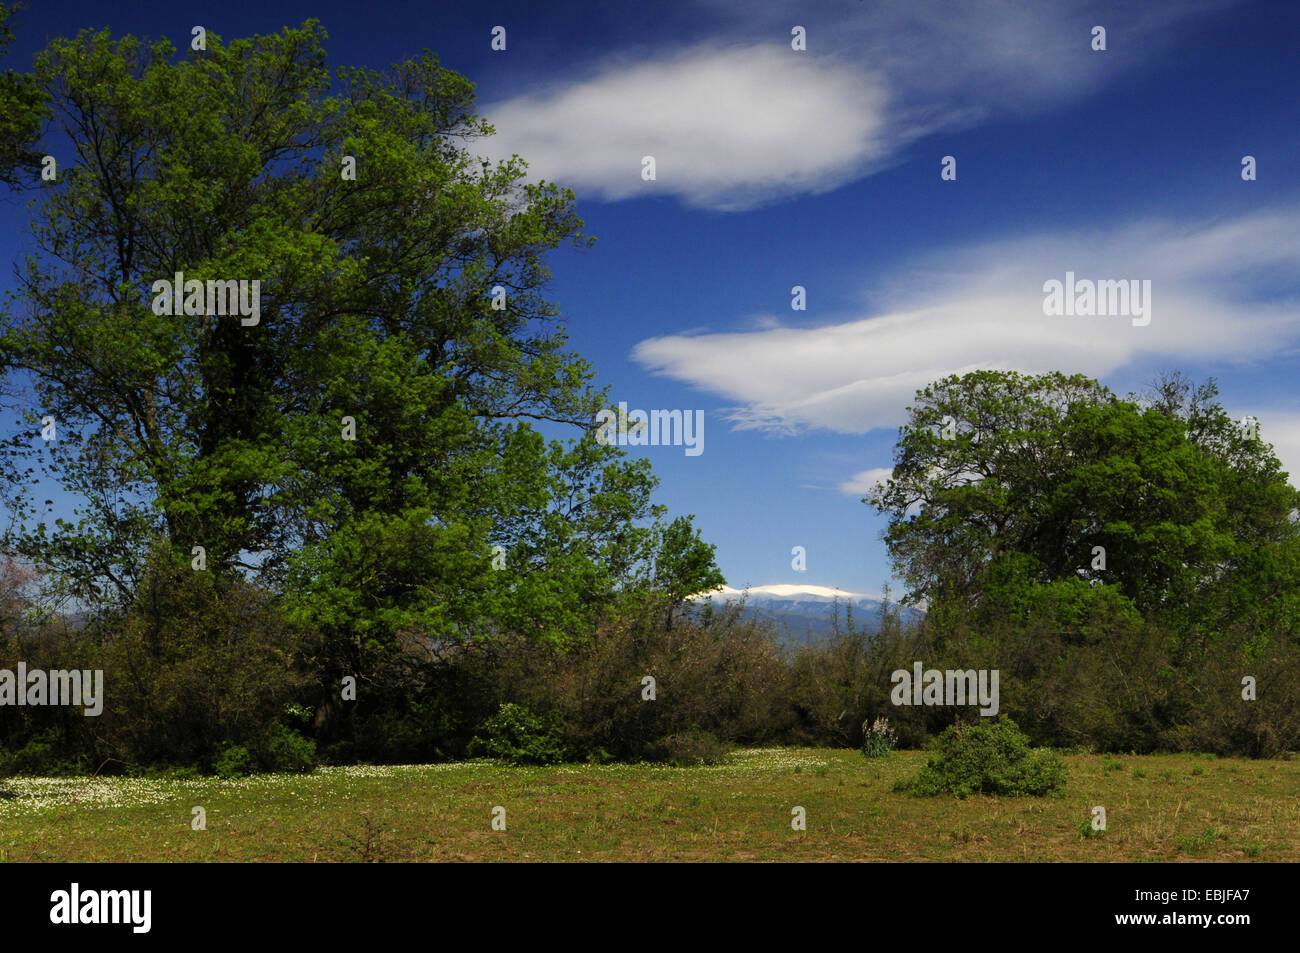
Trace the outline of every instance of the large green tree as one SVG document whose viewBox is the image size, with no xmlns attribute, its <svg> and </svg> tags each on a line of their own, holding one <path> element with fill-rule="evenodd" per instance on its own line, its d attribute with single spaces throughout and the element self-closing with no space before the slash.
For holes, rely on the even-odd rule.
<svg viewBox="0 0 1300 953">
<path fill-rule="evenodd" d="M 891 518 L 885 539 L 913 599 L 927 598 L 936 612 L 970 612 L 1023 597 L 1028 586 L 1078 581 L 1114 586 L 1146 616 L 1168 622 L 1184 633 L 1250 615 L 1300 635 L 1300 528 L 1294 518 L 1300 499 L 1270 448 L 1250 426 L 1231 420 L 1217 403 L 1213 382 L 1196 389 L 1179 376 L 1164 378 L 1147 398 L 1122 399 L 1086 376 L 982 371 L 940 380 L 919 392 L 899 437 L 892 477 L 869 501 Z"/>
<path fill-rule="evenodd" d="M 619 590 L 647 573 L 655 539 L 649 467 L 595 441 L 592 420 L 606 396 L 592 388 L 590 366 L 568 350 L 556 309 L 544 296 L 547 253 L 565 243 L 587 246 L 571 192 L 550 183 L 527 183 L 523 160 L 481 161 L 471 147 L 493 128 L 474 112 L 473 85 L 428 54 L 385 70 L 326 68 L 322 27 L 311 21 L 277 34 L 230 41 L 210 32 L 201 51 L 95 31 L 53 41 L 36 60 L 33 82 L 54 107 L 55 125 L 47 137 L 59 174 L 38 193 L 20 295 L 0 320 L 0 372 L 31 376 L 30 431 L 11 440 L 0 463 L 11 484 L 24 485 L 40 470 L 85 502 L 75 522 L 35 523 L 30 500 L 10 544 L 72 580 L 83 599 L 132 601 L 153 552 L 187 565 L 199 545 L 217 576 L 248 573 L 283 595 L 291 618 L 322 635 L 320 665 L 332 672 L 363 672 L 412 631 L 434 645 L 511 628 L 554 643 L 570 638 Z M 186 280 L 260 280 L 260 322 L 229 315 L 156 313 L 154 283 L 181 272 Z M 577 439 L 547 440 L 532 426 L 540 421 L 577 426 Z M 58 440 L 32 441 L 43 417 L 55 418 Z"/>
</svg>

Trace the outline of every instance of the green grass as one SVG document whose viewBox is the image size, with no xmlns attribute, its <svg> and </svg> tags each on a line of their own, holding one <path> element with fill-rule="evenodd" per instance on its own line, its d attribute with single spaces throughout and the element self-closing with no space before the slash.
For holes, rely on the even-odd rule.
<svg viewBox="0 0 1300 953">
<path fill-rule="evenodd" d="M 1104 756 L 1066 755 L 1070 779 L 1063 798 L 916 798 L 890 790 L 897 779 L 914 773 L 927 758 L 923 752 L 899 752 L 874 760 L 850 750 L 774 749 L 738 752 L 713 767 L 591 766 L 509 768 L 483 761 L 433 766 L 327 768 L 308 775 L 274 775 L 235 780 L 55 779 L 14 778 L 0 781 L 0 858 L 11 861 L 525 861 L 534 860 L 1199 861 L 1300 861 L 1300 761 L 1212 760 L 1187 755 L 1126 756 L 1123 769 Z M 1096 804 L 1106 807 L 1106 836 L 1081 836 Z M 497 804 L 506 808 L 507 831 L 493 831 L 490 812 Z M 791 830 L 791 808 L 806 808 L 807 831 Z M 191 830 L 192 807 L 206 809 L 207 830 Z"/>
</svg>

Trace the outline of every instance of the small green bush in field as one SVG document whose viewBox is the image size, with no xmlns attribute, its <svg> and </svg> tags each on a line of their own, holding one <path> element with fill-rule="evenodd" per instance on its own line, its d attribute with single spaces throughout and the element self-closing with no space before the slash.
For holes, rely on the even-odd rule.
<svg viewBox="0 0 1300 953">
<path fill-rule="evenodd" d="M 1081 834 L 1084 838 L 1104 838 L 1106 833 L 1104 828 L 1098 829 L 1093 827 L 1092 819 L 1088 818 L 1080 822 L 1079 827 Z"/>
<path fill-rule="evenodd" d="M 920 796 L 950 794 L 963 798 L 973 793 L 1042 796 L 1058 790 L 1064 786 L 1067 777 L 1064 763 L 1050 750 L 1030 748 L 1026 737 L 1011 719 L 1003 718 L 992 724 L 957 724 L 946 729 L 934 742 L 935 754 L 913 779 L 900 781 L 894 789 Z"/>
<path fill-rule="evenodd" d="M 566 760 L 567 752 L 563 739 L 563 723 L 554 711 L 545 716 L 538 715 L 525 706 L 512 703 L 505 703 L 500 706 L 498 713 L 483 723 L 480 735 L 475 737 L 470 750 L 517 765 L 545 765 L 561 763 Z"/>
<path fill-rule="evenodd" d="M 316 763 L 316 746 L 314 741 L 301 735 L 277 721 L 267 733 L 262 759 L 264 768 L 271 771 L 305 773 L 312 771 Z"/>
<path fill-rule="evenodd" d="M 228 745 L 223 750 L 221 755 L 213 765 L 213 771 L 220 778 L 231 778 L 249 775 L 254 771 L 255 763 L 253 756 L 246 747 L 238 745 Z"/>
</svg>

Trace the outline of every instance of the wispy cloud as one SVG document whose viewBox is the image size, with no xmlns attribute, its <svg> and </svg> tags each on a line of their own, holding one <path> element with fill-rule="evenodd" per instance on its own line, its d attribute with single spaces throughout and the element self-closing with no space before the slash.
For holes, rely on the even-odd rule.
<svg viewBox="0 0 1300 953">
<path fill-rule="evenodd" d="M 1087 95 L 1168 53 L 1182 38 L 1184 27 L 1202 17 L 1240 4 L 1242 0 L 1147 0 L 1141 4 L 1069 0 L 910 0 L 905 3 L 846 3 L 837 0 L 803 3 L 794 8 L 784 0 L 756 0 L 740 5 L 731 0 L 700 0 L 698 7 L 715 15 L 714 29 L 727 35 L 785 37 L 796 22 L 808 29 L 809 55 L 846 54 L 855 62 L 868 63 L 885 75 L 899 109 L 954 111 L 972 109 L 981 115 L 1035 112 Z M 1091 50 L 1092 28 L 1099 25 L 1107 30 L 1107 50 L 1103 53 Z"/>
<path fill-rule="evenodd" d="M 865 496 L 873 492 L 880 485 L 892 477 L 892 467 L 886 468 L 873 468 L 858 472 L 849 479 L 839 484 L 839 490 L 843 493 L 854 496 Z"/>
<path fill-rule="evenodd" d="M 918 261 L 894 280 L 884 313 L 852 316 L 824 326 L 652 338 L 637 345 L 632 357 L 645 367 L 738 403 L 728 413 L 735 426 L 789 434 L 811 427 L 856 434 L 898 425 L 917 389 L 939 378 L 978 369 L 1001 369 L 1035 373 L 1059 370 L 1102 377 L 1141 360 L 1247 360 L 1273 356 L 1300 343 L 1300 307 L 1294 276 L 1300 272 L 1300 208 L 1290 207 L 1198 227 L 1178 222 L 1152 222 L 1093 232 L 1045 233 L 947 251 L 932 260 Z M 1064 279 L 1068 270 L 1082 278 L 1151 280 L 1151 324 L 1140 328 L 1124 317 L 1059 317 L 1043 315 L 1044 281 Z M 1261 300 L 1259 276 L 1273 276 L 1264 286 L 1290 290 Z"/>
</svg>

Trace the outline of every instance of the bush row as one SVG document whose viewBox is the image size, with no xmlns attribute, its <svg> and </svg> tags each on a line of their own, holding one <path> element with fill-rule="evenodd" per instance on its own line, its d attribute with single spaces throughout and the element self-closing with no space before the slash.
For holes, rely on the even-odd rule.
<svg viewBox="0 0 1300 953">
<path fill-rule="evenodd" d="M 318 763 L 419 763 L 481 755 L 527 764 L 574 760 L 653 760 L 683 764 L 717 760 L 728 746 L 783 744 L 855 747 L 864 744 L 863 723 L 884 716 L 901 747 L 918 747 L 955 723 L 981 723 L 975 708 L 893 706 L 891 673 L 921 660 L 927 668 L 1000 669 L 1000 713 L 1019 724 L 1033 745 L 1116 751 L 1196 750 L 1265 757 L 1296 749 L 1300 732 L 1300 649 L 1287 637 L 1228 632 L 1195 644 L 1145 624 L 1102 595 L 1068 618 L 1033 617 L 987 626 L 977 633 L 959 625 L 903 624 L 891 609 L 874 635 L 848 628 L 821 642 L 783 649 L 770 627 L 733 606 L 708 614 L 684 613 L 666 627 L 662 606 L 621 613 L 564 650 L 509 633 L 481 641 L 434 644 L 407 636 L 396 649 L 356 672 L 356 699 L 343 700 L 340 671 L 323 671 L 319 641 L 285 623 L 272 597 L 249 585 L 158 578 L 130 611 L 75 629 L 60 621 L 13 627 L 0 645 L 0 667 L 104 669 L 107 703 L 97 718 L 73 708 L 0 706 L 0 774 L 182 769 L 230 775 L 260 770 L 302 771 Z M 1257 679 L 1256 700 L 1242 699 L 1243 676 Z"/>
</svg>

